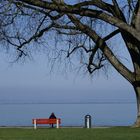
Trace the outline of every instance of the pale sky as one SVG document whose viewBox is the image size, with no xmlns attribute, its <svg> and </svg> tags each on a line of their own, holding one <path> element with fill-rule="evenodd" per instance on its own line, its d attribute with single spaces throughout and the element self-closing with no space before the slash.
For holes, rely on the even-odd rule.
<svg viewBox="0 0 140 140">
<path fill-rule="evenodd" d="M 25 63 L 21 62 L 11 63 L 11 57 L 7 54 L 1 53 L 0 60 L 0 102 L 38 102 L 79 102 L 79 101 L 83 102 L 111 100 L 111 99 L 116 100 L 124 100 L 135 101 L 135 95 L 133 89 L 129 83 L 113 69 L 109 70 L 109 78 L 103 74 L 97 75 L 91 79 L 88 75 L 88 73 L 85 77 L 83 73 L 79 74 L 73 72 L 69 72 L 66 74 L 61 74 L 64 72 L 57 72 L 57 70 L 52 73 L 50 73 L 47 63 L 45 54 L 41 54 L 34 56 L 34 59 L 30 60 L 26 59 Z"/>
</svg>

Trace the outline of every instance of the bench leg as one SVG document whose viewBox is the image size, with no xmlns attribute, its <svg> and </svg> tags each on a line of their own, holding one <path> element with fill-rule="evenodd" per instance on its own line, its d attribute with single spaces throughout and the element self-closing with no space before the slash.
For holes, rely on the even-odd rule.
<svg viewBox="0 0 140 140">
<path fill-rule="evenodd" d="M 36 119 L 34 119 L 34 129 L 37 129 Z"/>
<path fill-rule="evenodd" d="M 59 128 L 59 119 L 56 119 L 56 128 Z"/>
</svg>

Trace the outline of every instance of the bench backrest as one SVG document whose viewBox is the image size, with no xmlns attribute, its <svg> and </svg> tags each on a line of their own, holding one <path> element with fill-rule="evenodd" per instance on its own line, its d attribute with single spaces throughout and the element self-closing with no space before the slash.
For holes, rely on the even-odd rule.
<svg viewBox="0 0 140 140">
<path fill-rule="evenodd" d="M 36 120 L 36 124 L 57 124 L 57 120 L 58 120 L 59 125 L 61 123 L 61 119 L 57 118 L 59 119 L 54 119 L 43 118 L 41 119 L 32 119 L 32 123 L 34 124 Z"/>
</svg>

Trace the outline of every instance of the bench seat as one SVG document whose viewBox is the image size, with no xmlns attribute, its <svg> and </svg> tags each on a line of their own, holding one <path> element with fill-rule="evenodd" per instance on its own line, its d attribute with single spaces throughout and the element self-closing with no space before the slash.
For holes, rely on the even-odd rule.
<svg viewBox="0 0 140 140">
<path fill-rule="evenodd" d="M 37 127 L 37 124 L 47 124 L 51 125 L 52 124 L 56 124 L 56 126 L 58 129 L 61 123 L 61 119 L 59 118 L 54 119 L 44 118 L 39 118 L 37 119 L 32 119 L 32 124 L 34 124 L 34 129 L 38 128 Z"/>
</svg>

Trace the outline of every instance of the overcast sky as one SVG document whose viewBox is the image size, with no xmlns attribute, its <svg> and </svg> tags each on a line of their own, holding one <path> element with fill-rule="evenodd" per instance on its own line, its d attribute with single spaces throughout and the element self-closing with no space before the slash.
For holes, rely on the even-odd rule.
<svg viewBox="0 0 140 140">
<path fill-rule="evenodd" d="M 26 60 L 25 64 L 24 62 L 15 63 L 11 63 L 12 60 L 9 54 L 1 53 L 0 60 L 0 102 L 5 102 L 9 101 L 16 102 L 25 102 L 23 101 L 35 102 L 39 101 L 40 102 L 71 102 L 75 101 L 75 102 L 79 101 L 84 102 L 108 100 L 122 100 L 120 99 L 127 100 L 135 100 L 135 95 L 133 89 L 129 83 L 113 69 L 109 70 L 109 78 L 103 74 L 97 75 L 91 79 L 88 75 L 84 76 L 84 74 L 78 74 L 73 72 L 69 72 L 66 74 L 61 74 L 64 72 L 57 72 L 56 69 L 54 73 L 50 73 L 46 59 L 45 54 L 41 53 L 35 55 L 33 60 Z"/>
</svg>

